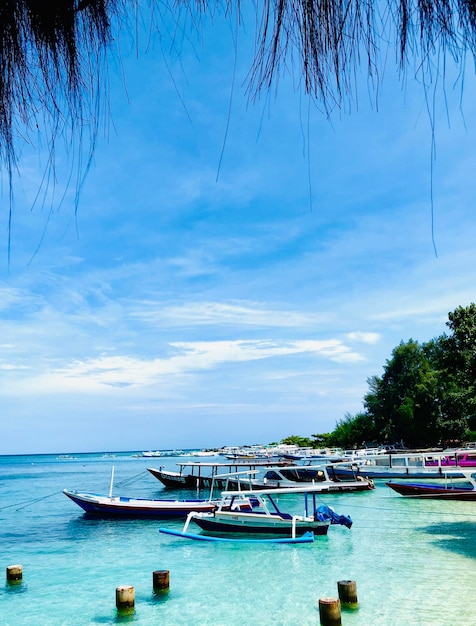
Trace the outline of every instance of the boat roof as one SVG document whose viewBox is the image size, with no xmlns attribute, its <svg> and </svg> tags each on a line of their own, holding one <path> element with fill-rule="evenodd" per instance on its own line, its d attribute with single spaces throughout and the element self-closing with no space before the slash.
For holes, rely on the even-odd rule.
<svg viewBox="0 0 476 626">
<path fill-rule="evenodd" d="M 253 459 L 248 458 L 243 460 L 235 459 L 225 462 L 199 462 L 189 461 L 176 463 L 181 467 L 231 467 L 239 466 L 237 467 L 245 466 L 277 466 L 277 467 L 289 465 L 289 463 L 285 461 L 281 462 L 275 460 Z"/>
<path fill-rule="evenodd" d="M 248 490 L 250 489 L 222 491 L 222 497 L 233 496 L 249 496 L 272 495 L 278 495 L 302 493 L 322 493 L 322 483 L 317 483 L 315 484 L 310 484 L 303 486 L 282 487 L 265 489 L 258 489 Z"/>
</svg>

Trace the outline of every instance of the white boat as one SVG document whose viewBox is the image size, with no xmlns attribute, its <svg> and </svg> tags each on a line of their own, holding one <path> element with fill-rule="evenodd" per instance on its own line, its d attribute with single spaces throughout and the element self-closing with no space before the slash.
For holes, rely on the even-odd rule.
<svg viewBox="0 0 476 626">
<path fill-rule="evenodd" d="M 281 454 L 281 458 L 293 461 L 300 461 L 327 462 L 332 463 L 344 460 L 342 453 L 336 450 L 324 449 L 308 449 L 302 448 L 295 451 Z"/>
<path fill-rule="evenodd" d="M 326 535 L 331 524 L 339 524 L 350 528 L 352 524 L 351 517 L 337 514 L 332 508 L 325 505 L 316 506 L 316 496 L 321 494 L 315 487 L 305 487 L 264 490 L 225 491 L 217 504 L 217 508 L 211 513 L 190 513 L 181 532 L 160 528 L 161 532 L 192 538 L 188 532 L 189 523 L 193 522 L 205 531 L 227 536 L 230 532 L 248 535 L 272 535 L 295 538 L 311 531 L 315 535 Z M 278 508 L 275 498 L 279 495 L 288 495 L 298 493 L 304 495 L 304 513 L 300 515 L 284 512 Z"/>
<path fill-rule="evenodd" d="M 87 513 L 102 517 L 131 518 L 175 519 L 184 518 L 191 512 L 211 512 L 217 507 L 213 502 L 205 500 L 176 500 L 156 499 L 134 498 L 122 496 L 115 496 L 87 493 L 64 489 L 63 493 Z"/>
<path fill-rule="evenodd" d="M 111 473 L 109 495 L 96 494 L 64 489 L 63 493 L 70 499 L 83 509 L 86 513 L 104 517 L 129 518 L 144 518 L 169 519 L 186 518 L 190 512 L 212 512 L 216 507 L 216 503 L 212 501 L 211 497 L 207 500 L 185 500 L 133 498 L 124 496 L 113 496 L 114 465 L 113 465 Z"/>
<path fill-rule="evenodd" d="M 292 465 L 284 467 L 279 466 L 267 468 L 262 477 L 249 479 L 248 483 L 252 489 L 290 488 L 301 487 L 307 485 L 313 485 L 318 492 L 329 494 L 347 492 L 355 492 L 368 491 L 374 489 L 374 482 L 369 478 L 361 476 L 351 475 L 340 478 L 334 472 L 334 466 L 316 465 Z"/>
<path fill-rule="evenodd" d="M 169 457 L 184 456 L 185 452 L 183 450 L 179 450 L 175 449 L 175 450 L 152 451 L 145 451 L 141 453 L 141 456 L 146 458 L 165 457 Z"/>
<path fill-rule="evenodd" d="M 350 461 L 334 464 L 332 468 L 336 475 L 342 478 L 357 474 L 374 479 L 408 478 L 429 479 L 434 479 L 443 477 L 447 469 L 445 461 L 449 452 L 406 452 L 408 453 L 367 455 Z M 456 466 L 455 468 L 457 477 L 464 477 L 463 472 L 458 473 Z"/>
<path fill-rule="evenodd" d="M 212 457 L 217 456 L 217 452 L 213 450 L 197 450 L 199 451 L 194 451 L 190 452 L 190 456 L 195 457 Z"/>
</svg>

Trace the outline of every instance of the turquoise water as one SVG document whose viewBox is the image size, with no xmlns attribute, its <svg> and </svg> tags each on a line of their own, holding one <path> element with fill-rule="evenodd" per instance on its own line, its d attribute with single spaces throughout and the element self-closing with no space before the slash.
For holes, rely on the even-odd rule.
<svg viewBox="0 0 476 626">
<path fill-rule="evenodd" d="M 331 527 L 326 537 L 318 537 L 312 545 L 215 544 L 189 541 L 158 533 L 159 525 L 180 529 L 183 523 L 148 520 L 92 520 L 84 517 L 80 508 L 62 494 L 63 487 L 108 494 L 111 466 L 115 467 L 115 494 L 143 497 L 194 497 L 196 493 L 167 491 L 145 468 L 163 465 L 173 470 L 179 458 L 134 458 L 132 454 L 117 453 L 114 458 L 100 454 L 79 454 L 73 459 L 59 459 L 55 455 L 0 457 L 0 551 L 3 570 L 14 563 L 23 565 L 23 583 L 12 586 L 0 582 L 0 626 L 66 626 L 118 624 L 182 626 L 276 626 L 319 625 L 318 599 L 337 596 L 337 581 L 354 580 L 357 584 L 359 609 L 342 613 L 343 626 L 396 625 L 476 625 L 476 502 L 442 502 L 402 499 L 379 480 L 373 492 L 327 496 L 321 500 L 340 513 L 351 515 L 354 521 L 353 528 Z M 120 585 L 135 586 L 135 610 L 132 616 L 118 616 L 115 605 L 115 588 Z M 157 596 L 152 589 L 152 571 L 166 568 L 170 573 L 170 592 Z M 287 495 L 284 509 L 299 511 L 300 499 Z"/>
</svg>

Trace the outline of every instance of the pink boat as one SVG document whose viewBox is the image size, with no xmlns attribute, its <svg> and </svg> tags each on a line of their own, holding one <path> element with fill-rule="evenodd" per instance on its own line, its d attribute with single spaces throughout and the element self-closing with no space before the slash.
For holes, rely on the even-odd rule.
<svg viewBox="0 0 476 626">
<path fill-rule="evenodd" d="M 439 458 L 434 458 L 425 462 L 426 467 L 427 466 L 456 467 L 454 466 L 463 467 L 476 467 L 476 452 L 468 452 L 470 453 L 462 452 L 455 452 L 454 454 L 450 454 Z"/>
</svg>

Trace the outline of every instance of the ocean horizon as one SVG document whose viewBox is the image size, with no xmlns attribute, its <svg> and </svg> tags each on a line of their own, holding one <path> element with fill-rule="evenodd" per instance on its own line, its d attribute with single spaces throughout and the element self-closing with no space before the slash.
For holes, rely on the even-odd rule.
<svg viewBox="0 0 476 626">
<path fill-rule="evenodd" d="M 150 498 L 196 498 L 196 491 L 167 490 L 146 468 L 161 466 L 174 469 L 189 457 L 140 457 L 141 450 L 0 455 L 0 542 L 3 568 L 20 563 L 24 570 L 21 584 L 0 586 L 0 626 L 72 626 L 116 624 L 125 622 L 140 626 L 163 624 L 170 626 L 240 626 L 244 624 L 270 626 L 319 625 L 318 598 L 337 597 L 337 581 L 350 580 L 357 582 L 358 609 L 341 611 L 343 626 L 442 625 L 475 624 L 474 584 L 476 580 L 476 502 L 405 500 L 377 479 L 374 491 L 321 496 L 321 502 L 352 518 L 352 529 L 332 525 L 327 536 L 317 537 L 312 545 L 220 544 L 190 541 L 161 534 L 158 527 L 182 528 L 183 521 L 92 519 L 62 493 L 64 488 L 107 494 L 114 465 L 114 494 Z M 115 604 L 115 588 L 121 585 L 132 585 L 135 590 L 135 607 L 132 616 L 119 616 Z M 157 595 L 152 588 L 152 572 L 164 569 L 170 572 L 170 590 Z M 301 511 L 298 496 L 283 496 L 279 503 L 284 510 Z"/>
</svg>

